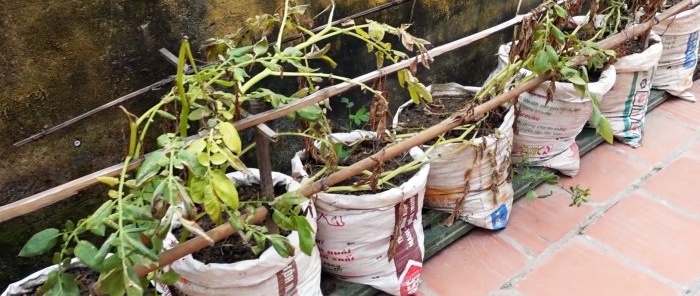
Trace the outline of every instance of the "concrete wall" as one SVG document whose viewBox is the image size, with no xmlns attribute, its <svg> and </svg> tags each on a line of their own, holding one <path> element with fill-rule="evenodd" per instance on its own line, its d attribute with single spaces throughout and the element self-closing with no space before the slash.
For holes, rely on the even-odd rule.
<svg viewBox="0 0 700 296">
<path fill-rule="evenodd" d="M 0 68 L 4 72 L 0 96 L 0 205 L 9 203 L 119 162 L 125 153 L 128 134 L 126 123 L 117 107 L 107 110 L 67 128 L 20 147 L 13 147 L 13 143 L 174 73 L 174 68 L 163 60 L 156 51 L 163 46 L 176 53 L 180 36 L 187 35 L 196 47 L 201 40 L 233 32 L 241 21 L 255 14 L 274 12 L 283 1 L 263 0 L 182 0 L 126 1 L 122 0 L 64 1 L 25 0 L 21 1 L 0 1 Z M 396 25 L 407 22 L 413 23 L 412 33 L 439 45 L 492 26 L 514 16 L 517 0 L 488 1 L 472 0 L 453 1 L 443 0 L 415 0 L 366 17 Z M 0 228 L 0 287 L 48 263 L 47 257 L 36 259 L 23 259 L 15 256 L 27 238 L 37 231 L 50 226 L 59 227 L 64 219 L 78 219 L 102 201 L 104 188 L 96 187 L 50 208 L 3 223 Z M 510 36 L 510 30 L 438 58 L 429 72 L 421 70 L 421 78 L 427 83 L 456 82 L 469 85 L 478 85 L 484 80 L 495 63 L 494 53 L 498 45 Z M 373 70 L 374 59 L 364 59 L 366 49 L 352 42 L 335 45 L 341 73 L 351 77 Z M 391 1 L 385 0 L 356 1 L 338 0 L 337 17 L 342 17 Z M 129 110 L 139 114 L 161 96 L 161 90 L 147 93 L 123 105 Z M 285 171 L 287 157 L 292 151 L 287 149 L 277 161 L 276 169 Z M 406 99 L 403 92 L 392 91 L 392 106 Z M 312 3 L 312 12 L 321 11 L 330 1 L 324 0 Z M 280 143 L 272 148 L 282 152 L 287 143 Z M 539 1 L 523 2 L 523 11 Z M 395 91 L 395 83 L 390 82 L 387 89 Z"/>
</svg>

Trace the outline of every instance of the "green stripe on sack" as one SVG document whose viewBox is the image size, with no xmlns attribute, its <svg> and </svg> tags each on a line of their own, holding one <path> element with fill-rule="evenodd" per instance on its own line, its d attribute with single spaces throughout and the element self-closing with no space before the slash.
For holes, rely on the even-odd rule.
<svg viewBox="0 0 700 296">
<path fill-rule="evenodd" d="M 624 127 L 625 139 L 631 140 L 636 137 L 631 133 L 631 114 L 632 106 L 636 98 L 637 86 L 637 80 L 640 72 L 633 72 L 633 80 L 631 86 L 630 93 L 629 93 L 625 102 L 625 108 L 623 112 L 623 119 Z"/>
</svg>

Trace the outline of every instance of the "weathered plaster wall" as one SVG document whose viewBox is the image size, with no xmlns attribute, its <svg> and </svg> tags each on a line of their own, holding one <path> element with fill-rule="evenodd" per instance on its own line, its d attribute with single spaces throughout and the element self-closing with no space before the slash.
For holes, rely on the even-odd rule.
<svg viewBox="0 0 700 296">
<path fill-rule="evenodd" d="M 177 0 L 131 1 L 121 0 L 65 1 L 25 0 L 21 1 L 0 1 L 0 68 L 3 72 L 0 96 L 0 206 L 47 189 L 119 162 L 125 152 L 126 124 L 117 108 L 105 111 L 65 129 L 20 147 L 11 145 L 47 127 L 53 126 L 116 98 L 174 73 L 173 67 L 165 62 L 156 51 L 163 46 L 176 53 L 179 38 L 184 35 L 189 36 L 195 46 L 202 40 L 234 31 L 244 19 L 256 14 L 274 12 L 283 1 L 265 0 Z M 415 0 L 366 17 L 398 25 L 405 22 L 413 23 L 412 33 L 439 45 L 492 26 L 513 16 L 518 0 L 481 1 Z M 49 208 L 3 223 L 0 229 L 0 287 L 49 263 L 48 258 L 26 259 L 15 256 L 28 237 L 46 227 L 60 227 L 64 219 L 78 219 L 101 202 L 103 188 L 96 187 Z M 456 82 L 469 85 L 478 85 L 484 80 L 495 63 L 494 53 L 498 44 L 507 39 L 509 31 L 437 58 L 430 71 L 420 70 L 420 76 L 427 83 Z M 335 46 L 342 75 L 353 76 L 373 70 L 374 60 L 363 61 L 365 48 L 351 41 Z M 392 1 L 386 0 L 370 0 L 366 1 L 336 0 L 338 6 L 336 17 L 342 17 Z M 163 89 L 139 97 L 126 104 L 126 108 L 138 113 L 157 100 Z M 278 158 L 277 169 L 284 170 L 291 151 L 284 148 L 290 144 L 282 141 L 273 147 Z M 393 107 L 406 97 L 390 80 L 386 89 L 390 90 Z M 321 11 L 330 1 L 322 0 L 313 2 L 313 12 Z M 528 0 L 523 2 L 523 11 L 539 1 Z"/>
</svg>

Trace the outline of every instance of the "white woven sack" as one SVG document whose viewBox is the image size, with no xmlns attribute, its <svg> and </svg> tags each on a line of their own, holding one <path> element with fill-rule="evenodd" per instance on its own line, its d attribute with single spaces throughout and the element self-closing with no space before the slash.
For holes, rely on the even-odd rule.
<svg viewBox="0 0 700 296">
<path fill-rule="evenodd" d="M 343 280 L 369 285 L 392 295 L 412 295 L 417 292 L 424 254 L 424 239 L 421 212 L 429 167 L 426 163 L 405 183 L 398 187 L 374 194 L 351 195 L 324 193 L 319 193 L 312 197 L 318 212 L 318 224 L 317 243 L 323 264 L 323 270 Z M 334 138 L 342 142 L 351 143 L 374 137 L 374 133 L 363 131 L 356 132 L 332 134 Z M 303 151 L 297 153 L 292 160 L 293 175 L 303 177 L 309 176 L 304 170 L 302 162 L 308 155 Z M 388 255 L 392 238 L 396 230 L 399 231 L 394 259 L 390 259 Z M 411 155 L 416 159 L 423 157 L 423 152 L 415 147 L 410 150 Z"/>
<path fill-rule="evenodd" d="M 653 27 L 653 32 L 661 36 L 663 45 L 663 50 L 655 76 L 652 85 L 656 89 L 664 90 L 670 94 L 685 100 L 692 101 L 696 100 L 695 96 L 689 91 L 693 83 L 692 78 L 697 63 L 700 28 L 700 5 L 694 8 L 678 14 L 676 16 L 662 21 Z"/>
<path fill-rule="evenodd" d="M 526 165 L 546 167 L 560 171 L 563 175 L 574 176 L 578 173 L 580 162 L 579 153 L 575 138 L 581 131 L 592 113 L 592 106 L 590 94 L 583 96 L 574 88 L 573 84 L 564 82 L 555 82 L 555 92 L 552 101 L 547 103 L 547 90 L 551 82 L 547 81 L 530 91 L 520 95 L 518 99 L 518 115 L 516 119 L 516 133 L 514 137 L 513 159 L 514 163 L 527 161 Z M 601 75 L 598 81 L 588 83 L 588 92 L 600 99 L 613 87 L 616 78 L 616 71 L 614 66 L 609 66 Z"/>
<path fill-rule="evenodd" d="M 436 148 L 426 157 L 431 160 L 424 203 L 425 207 L 455 214 L 456 210 L 460 219 L 471 224 L 482 228 L 496 230 L 505 228 L 508 220 L 513 201 L 513 189 L 509 177 L 510 158 L 513 138 L 514 109 L 511 105 L 504 117 L 503 122 L 492 134 L 457 143 L 447 144 Z M 447 84 L 434 84 L 429 87 L 433 98 L 462 98 L 474 92 L 473 88 L 464 87 L 455 83 Z M 393 120 L 394 127 L 398 126 L 399 117 L 402 111 L 415 103 L 409 101 L 399 107 Z"/>
<path fill-rule="evenodd" d="M 175 261 L 169 267 L 180 275 L 180 279 L 174 286 L 180 291 L 190 296 L 207 295 L 248 295 L 293 296 L 300 295 L 321 296 L 320 283 L 321 264 L 318 250 L 315 246 L 310 257 L 300 251 L 298 233 L 294 231 L 287 236 L 290 242 L 295 248 L 294 256 L 287 258 L 283 258 L 272 248 L 266 249 L 256 260 L 246 260 L 229 264 L 210 263 L 206 264 L 195 259 L 190 254 Z M 226 175 L 238 186 L 255 184 L 259 183 L 259 170 L 250 168 L 250 174 L 235 172 Z M 272 176 L 274 185 L 285 185 L 288 192 L 298 189 L 300 185 L 290 177 L 273 171 Z M 177 238 L 170 232 L 164 242 L 164 249 L 171 249 L 177 245 Z M 316 225 L 315 214 L 311 206 L 307 219 L 316 231 Z"/>
<path fill-rule="evenodd" d="M 28 293 L 31 293 L 45 282 L 49 274 L 50 273 L 58 269 L 58 265 L 52 265 L 35 272 L 19 281 L 10 284 L 0 296 L 22 296 Z M 77 258 L 72 258 L 69 264 L 69 267 L 76 266 L 83 266 Z"/>
<path fill-rule="evenodd" d="M 656 42 L 640 53 L 629 55 L 619 58 L 615 64 L 616 78 L 614 87 L 604 95 L 600 105 L 601 112 L 610 122 L 615 137 L 620 141 L 635 148 L 641 146 L 642 133 L 654 71 L 661 56 L 663 47 L 659 36 L 652 32 L 650 38 L 651 42 Z"/>
</svg>

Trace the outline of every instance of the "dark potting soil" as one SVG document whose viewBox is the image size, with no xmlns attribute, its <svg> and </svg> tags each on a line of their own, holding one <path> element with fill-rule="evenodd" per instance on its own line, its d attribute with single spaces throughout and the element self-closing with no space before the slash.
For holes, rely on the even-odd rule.
<svg viewBox="0 0 700 296">
<path fill-rule="evenodd" d="M 357 144 L 353 147 L 344 147 L 343 149 L 350 152 L 350 156 L 339 160 L 339 166 L 349 166 L 381 150 L 385 145 L 375 140 L 367 140 Z M 411 162 L 413 159 L 408 151 L 392 159 L 387 159 L 383 161 L 383 165 L 378 173 L 391 171 Z M 333 186 L 353 186 L 357 184 L 368 184 L 368 180 L 366 176 L 355 176 Z M 392 178 L 389 182 L 398 186 L 409 180 L 418 170 L 413 170 L 398 175 Z M 307 164 L 307 168 L 312 176 L 324 167 L 324 164 L 312 160 Z M 371 191 L 354 191 L 351 193 L 357 195 L 375 193 Z M 384 188 L 378 188 L 378 192 L 384 190 Z"/>
<path fill-rule="evenodd" d="M 419 132 L 425 129 L 441 122 L 449 117 L 455 112 L 463 107 L 472 97 L 462 99 L 443 99 L 435 98 L 432 104 L 411 105 L 401 111 L 399 116 L 398 125 L 396 129 L 397 134 L 405 134 Z M 491 133 L 501 125 L 506 112 L 506 109 L 498 109 L 489 113 L 485 121 L 469 135 L 467 135 L 467 139 L 473 136 L 483 136 Z M 445 138 L 449 139 L 458 137 L 462 135 L 463 130 L 455 129 L 445 134 Z M 428 145 L 435 143 L 435 140 L 425 143 Z"/>
<path fill-rule="evenodd" d="M 253 242 L 246 243 L 239 235 L 232 235 L 227 238 L 218 242 L 213 245 L 200 250 L 192 254 L 193 258 L 204 263 L 222 263 L 220 264 L 232 263 L 247 260 L 258 259 L 260 254 L 254 254 L 251 249 Z M 261 195 L 260 187 L 256 185 L 254 186 L 241 186 L 237 187 L 240 201 L 259 200 Z M 206 231 L 213 229 L 217 226 L 206 215 L 198 221 L 200 227 Z M 279 196 L 287 192 L 284 185 L 274 187 L 275 196 Z M 179 228 L 172 231 L 176 238 L 180 239 L 184 228 Z M 190 233 L 186 239 L 194 238 L 195 234 Z M 281 235 L 287 235 L 291 232 L 282 232 Z M 268 241 L 265 246 L 266 250 L 270 246 Z"/>
<path fill-rule="evenodd" d="M 621 57 L 633 54 L 641 53 L 646 49 L 643 38 L 632 38 L 634 39 L 629 39 L 625 42 L 613 49 L 617 52 L 617 57 Z"/>
<path fill-rule="evenodd" d="M 66 272 L 73 274 L 77 283 L 78 283 L 80 294 L 78 295 L 92 295 L 91 290 L 91 285 L 97 282 L 99 277 L 99 273 L 87 267 L 72 267 L 68 269 L 67 268 Z M 35 292 L 24 294 L 22 295 L 24 296 L 43 295 L 38 293 L 38 291 L 33 291 Z M 37 286 L 36 289 L 38 289 L 42 286 Z"/>
</svg>

